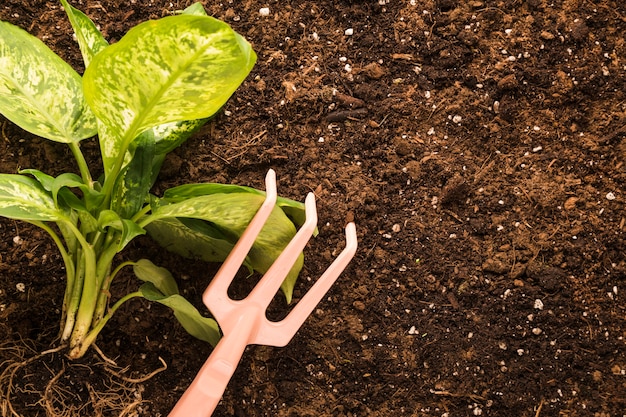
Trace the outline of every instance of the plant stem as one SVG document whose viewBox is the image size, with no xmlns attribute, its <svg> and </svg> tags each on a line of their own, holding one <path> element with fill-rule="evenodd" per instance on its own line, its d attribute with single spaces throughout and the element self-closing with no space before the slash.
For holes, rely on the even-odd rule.
<svg viewBox="0 0 626 417">
<path fill-rule="evenodd" d="M 127 266 L 132 266 L 136 265 L 136 262 L 131 261 L 127 261 L 120 264 L 108 275 L 106 279 L 103 283 L 101 287 L 102 292 L 103 291 L 108 291 L 113 280 L 121 270 L 122 269 Z"/>
<path fill-rule="evenodd" d="M 75 254 L 75 273 L 73 279 L 72 278 L 73 283 L 69 300 L 66 309 L 66 316 L 64 328 L 61 338 L 61 342 L 66 342 L 70 337 L 73 330 L 77 311 L 80 303 L 82 290 L 84 283 L 84 262 L 82 262 L 83 252 L 82 248 L 78 248 Z"/>
<path fill-rule="evenodd" d="M 97 263 L 97 280 L 98 296 L 94 313 L 92 325 L 94 325 L 101 320 L 104 314 L 110 295 L 109 291 L 110 283 L 112 279 L 110 271 L 114 256 L 117 254 L 117 241 L 115 240 L 108 243 L 100 253 Z"/>
<path fill-rule="evenodd" d="M 106 324 L 123 303 L 133 298 L 142 297 L 142 294 L 139 290 L 123 297 L 116 302 L 102 319 L 100 319 L 97 323 L 83 338 L 80 345 L 77 345 L 71 348 L 69 355 L 70 358 L 79 358 L 83 356 L 91 345 L 94 343 L 98 335 Z"/>
<path fill-rule="evenodd" d="M 138 223 L 141 218 L 145 216 L 149 212 L 150 212 L 152 208 L 150 204 L 146 204 L 143 208 L 136 213 L 131 219 L 133 222 Z"/>
<path fill-rule="evenodd" d="M 86 161 L 82 152 L 80 149 L 79 144 L 75 142 L 70 142 L 69 146 L 72 151 L 77 163 L 84 183 L 92 189 L 93 189 L 93 180 Z"/>
<path fill-rule="evenodd" d="M 66 273 L 66 289 L 63 302 L 62 318 L 61 323 L 63 323 L 67 316 L 67 308 L 70 300 L 74 285 L 75 277 L 75 268 L 74 261 L 66 249 L 63 243 L 57 233 L 53 229 L 43 222 L 33 221 L 32 223 L 47 232 L 51 237 L 57 246 L 64 262 Z"/>
<path fill-rule="evenodd" d="M 125 145 L 118 150 L 118 155 L 112 167 L 109 172 L 105 172 L 105 176 L 104 183 L 102 188 L 102 192 L 105 197 L 105 200 L 102 207 L 108 208 L 110 205 L 113 188 L 122 169 L 128 146 L 127 142 L 131 142 L 124 137 L 121 143 Z"/>
<path fill-rule="evenodd" d="M 79 265 L 83 265 L 82 274 L 77 274 L 77 280 L 83 280 L 82 291 L 80 297 L 76 314 L 76 318 L 70 340 L 70 347 L 82 344 L 83 339 L 90 327 L 95 309 L 98 291 L 96 272 L 96 255 L 92 246 L 74 224 L 70 222 L 66 222 L 67 226 L 75 235 L 82 247 L 82 252 Z"/>
</svg>

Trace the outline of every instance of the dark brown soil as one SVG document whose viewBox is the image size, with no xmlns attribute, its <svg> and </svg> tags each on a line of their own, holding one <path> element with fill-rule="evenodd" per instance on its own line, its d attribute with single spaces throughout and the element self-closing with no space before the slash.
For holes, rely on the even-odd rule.
<svg viewBox="0 0 626 417">
<path fill-rule="evenodd" d="M 263 177 L 270 166 L 278 172 L 280 193 L 300 200 L 312 189 L 319 199 L 320 235 L 311 243 L 297 296 L 302 296 L 307 278 L 316 278 L 343 246 L 343 225 L 354 217 L 361 245 L 355 260 L 287 348 L 249 347 L 215 416 L 626 416 L 626 260 L 624 194 L 626 179 L 626 7 L 621 0 L 531 0 L 229 1 L 206 3 L 207 12 L 226 21 L 252 42 L 259 58 L 251 75 L 212 124 L 171 156 L 155 191 L 186 182 L 215 181 L 263 187 Z M 135 378 L 147 374 L 166 363 L 169 369 L 134 387 L 133 395 L 144 402 L 129 415 L 166 416 L 212 349 L 188 336 L 162 307 L 134 301 L 122 309 L 98 341 L 99 348 Z M 58 253 L 44 233 L 19 222 L 0 220 L 0 339 L 42 351 L 55 346 L 64 275 Z M 56 354 L 24 375 L 13 403 L 24 417 L 45 415 L 36 396 L 61 368 L 66 385 L 74 387 L 74 408 L 89 402 L 89 392 L 110 390 L 96 353 L 75 364 Z M 0 17 L 31 31 L 80 69 L 78 52 L 62 9 L 53 0 L 2 0 Z M 74 169 L 65 147 L 36 139 L 0 118 L 0 172 L 28 167 L 56 173 Z M 108 39 L 115 41 L 136 23 L 186 7 L 191 1 L 82 0 L 76 4 L 97 22 Z M 212 275 L 205 266 L 164 254 L 147 239 L 138 239 L 125 257 L 149 257 L 174 272 L 187 294 L 196 301 Z M 79 415 L 123 415 L 112 405 L 107 412 L 84 408 Z M 129 275 L 116 284 L 125 291 L 139 285 Z M 84 145 L 97 160 L 96 143 Z M 258 14 L 261 7 L 270 7 L 268 18 Z M 1 350 L 0 363 L 12 352 Z"/>
</svg>

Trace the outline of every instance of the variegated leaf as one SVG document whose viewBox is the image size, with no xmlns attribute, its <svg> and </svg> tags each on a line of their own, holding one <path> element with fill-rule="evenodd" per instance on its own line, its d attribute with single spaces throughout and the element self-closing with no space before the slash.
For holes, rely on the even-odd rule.
<svg viewBox="0 0 626 417">
<path fill-rule="evenodd" d="M 106 143 L 100 145 L 104 158 L 122 158 L 131 141 L 145 130 L 170 122 L 201 119 L 211 116 L 225 103 L 247 75 L 254 64 L 256 57 L 249 44 L 225 23 L 210 17 L 183 14 L 143 23 L 130 30 L 119 42 L 108 47 L 94 57 L 84 76 L 85 95 L 92 109 L 101 122 L 106 125 L 110 135 Z"/>
<path fill-rule="evenodd" d="M 221 193 L 251 193 L 265 197 L 266 193 L 257 189 L 249 187 L 230 184 L 208 183 L 201 183 L 197 184 L 187 184 L 171 188 L 165 191 L 164 198 L 171 202 L 178 202 L 186 199 L 203 195 L 207 195 Z M 276 203 L 293 221 L 297 226 L 301 226 L 306 220 L 305 208 L 304 203 L 278 196 Z M 317 227 L 313 235 L 317 237 Z"/>
<path fill-rule="evenodd" d="M 153 178 L 155 178 L 152 172 L 155 153 L 155 141 L 151 129 L 141 134 L 139 138 L 133 143 L 134 147 L 132 159 L 117 178 L 112 198 L 111 206 L 122 218 L 129 219 L 133 217 L 144 205 L 148 196 L 149 191 L 153 184 Z"/>
<path fill-rule="evenodd" d="M 7 22 L 0 22 L 0 113 L 25 130 L 48 139 L 65 143 L 77 142 L 96 134 L 96 122 L 84 99 L 81 78 L 72 68 L 38 39 L 19 28 Z"/>
<path fill-rule="evenodd" d="M 183 143 L 192 135 L 196 132 L 210 119 L 205 118 L 204 119 L 190 120 L 168 123 L 154 127 L 152 131 L 154 135 L 156 143 L 156 155 L 162 155 L 168 153 Z"/>
<path fill-rule="evenodd" d="M 195 230 L 189 227 L 182 221 L 176 218 L 168 218 L 155 221 L 146 227 L 149 236 L 165 249 L 189 259 L 201 259 L 208 262 L 220 262 L 224 261 L 232 249 L 234 245 L 233 241 L 226 240 L 224 236 L 214 233 L 207 233 L 207 230 Z"/>
<path fill-rule="evenodd" d="M 70 5 L 66 0 L 60 0 L 63 6 L 69 19 L 75 33 L 81 52 L 85 66 L 87 68 L 95 55 L 108 46 L 108 42 L 104 38 L 93 22 L 89 17 L 79 10 Z"/>
<path fill-rule="evenodd" d="M 10 174 L 0 174 L 0 216 L 18 220 L 35 221 L 53 221 L 66 220 L 66 217 L 62 211 L 56 207 L 53 199 L 49 192 L 43 189 L 40 183 L 34 179 L 20 175 Z"/>
<path fill-rule="evenodd" d="M 209 222 L 223 233 L 225 239 L 234 244 L 238 240 L 265 199 L 262 195 L 247 193 L 233 193 L 231 194 L 216 194 L 197 197 L 156 208 L 151 216 L 155 220 L 173 218 L 187 218 L 204 220 Z M 278 206 L 275 207 L 255 241 L 246 261 L 247 266 L 261 273 L 265 273 L 295 235 L 296 229 L 292 222 Z M 303 265 L 303 255 L 301 254 L 285 279 L 281 288 L 288 302 L 291 300 L 292 291 L 299 273 Z M 183 235 L 188 239 L 193 235 L 188 233 Z M 201 252 L 193 255 L 203 258 Z M 186 247 L 190 247 L 190 242 L 185 242 Z M 150 234 L 149 225 L 147 228 Z"/>
</svg>

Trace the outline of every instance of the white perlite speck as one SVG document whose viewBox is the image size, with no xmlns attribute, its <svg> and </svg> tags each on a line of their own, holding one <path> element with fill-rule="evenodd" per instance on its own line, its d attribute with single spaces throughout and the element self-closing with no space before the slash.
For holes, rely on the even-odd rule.
<svg viewBox="0 0 626 417">
<path fill-rule="evenodd" d="M 606 199 L 610 201 L 615 200 L 616 198 L 615 194 L 612 192 L 610 192 L 606 194 Z"/>
<path fill-rule="evenodd" d="M 344 34 L 347 36 L 351 36 L 355 33 L 354 32 L 353 28 L 349 28 L 345 30 Z"/>
<path fill-rule="evenodd" d="M 534 308 L 539 310 L 543 310 L 544 306 L 543 302 L 539 299 L 536 299 L 534 303 Z"/>
<path fill-rule="evenodd" d="M 262 7 L 259 11 L 259 14 L 262 16 L 269 16 L 270 14 L 270 9 L 267 7 L 263 8 Z"/>
<path fill-rule="evenodd" d="M 16 289 L 19 293 L 20 292 L 24 293 L 26 288 L 24 283 L 17 283 L 16 285 Z"/>
</svg>

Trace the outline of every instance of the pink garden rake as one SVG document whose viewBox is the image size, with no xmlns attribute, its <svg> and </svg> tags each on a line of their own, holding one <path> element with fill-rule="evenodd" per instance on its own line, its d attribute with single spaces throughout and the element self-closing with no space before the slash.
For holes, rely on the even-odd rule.
<svg viewBox="0 0 626 417">
<path fill-rule="evenodd" d="M 222 396 L 236 368 L 247 345 L 253 344 L 283 347 L 289 342 L 353 257 L 357 247 L 357 237 L 354 223 L 349 223 L 346 228 L 346 247 L 285 318 L 277 323 L 266 319 L 266 309 L 313 233 L 318 222 L 314 195 L 310 192 L 305 201 L 306 220 L 296 235 L 246 298 L 242 300 L 231 300 L 227 294 L 227 290 L 257 237 L 275 206 L 277 195 L 275 173 L 271 169 L 266 176 L 266 199 L 204 293 L 203 300 L 221 327 L 223 336 L 187 390 L 170 413 L 168 417 L 207 417 L 211 416 Z"/>
</svg>

